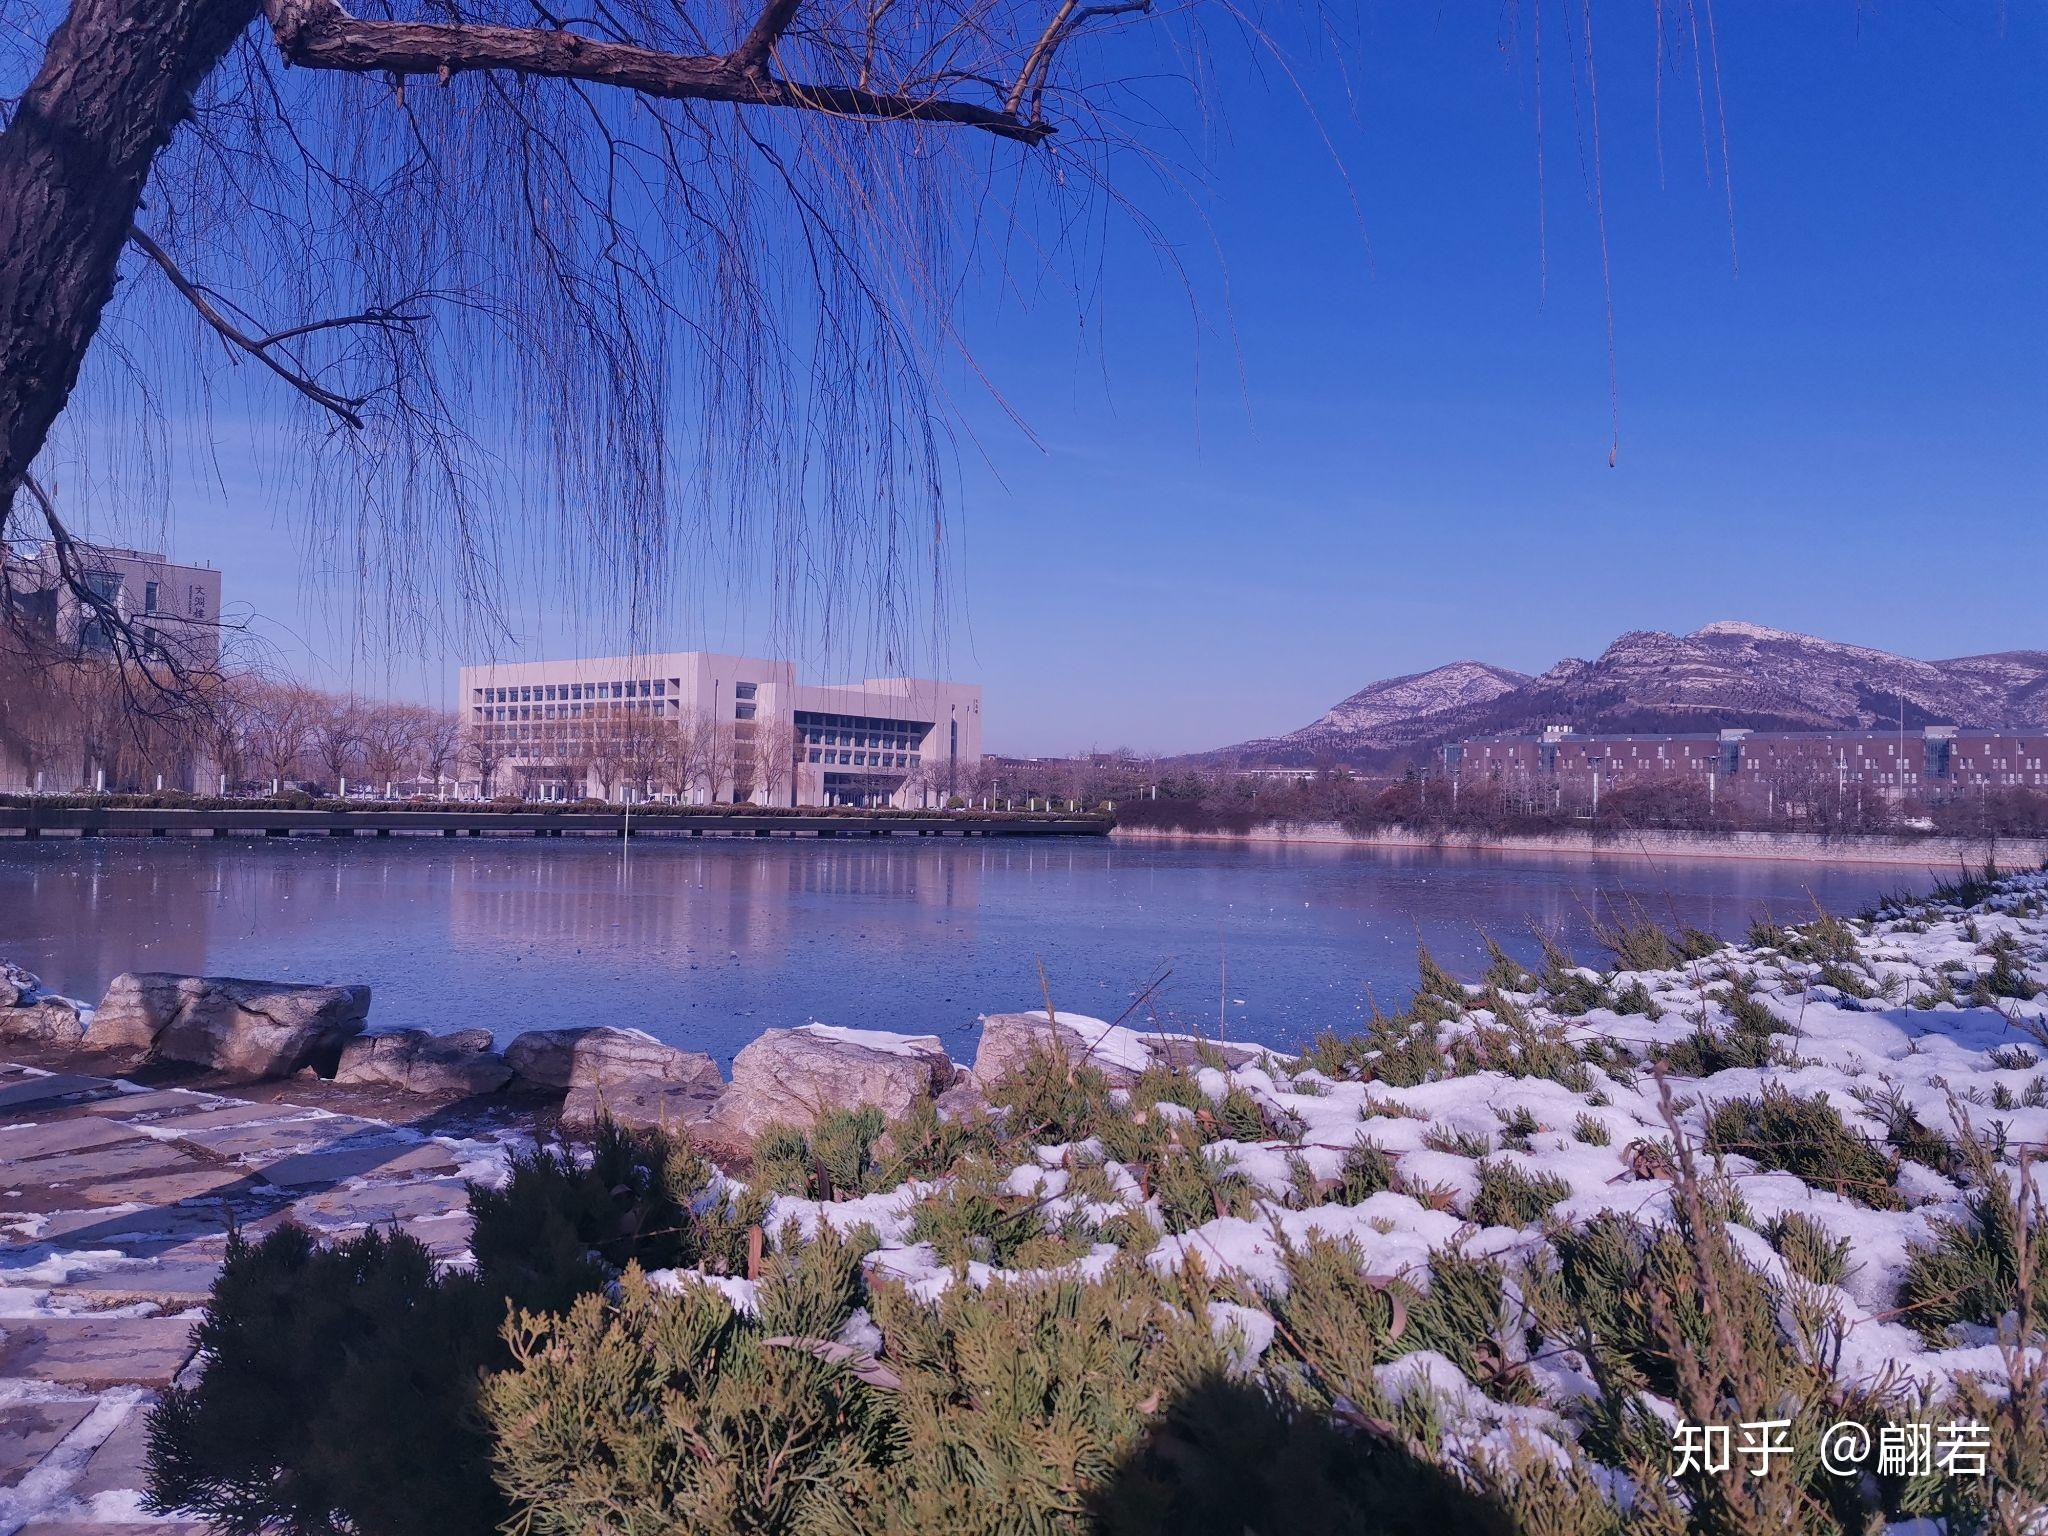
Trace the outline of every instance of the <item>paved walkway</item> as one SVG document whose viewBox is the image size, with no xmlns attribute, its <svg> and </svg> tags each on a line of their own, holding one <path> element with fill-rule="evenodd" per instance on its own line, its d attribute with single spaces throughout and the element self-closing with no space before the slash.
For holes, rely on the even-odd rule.
<svg viewBox="0 0 2048 1536">
<path fill-rule="evenodd" d="M 501 1165 L 503 1144 L 437 1138 L 352 1115 L 0 1064 L 0 1536 L 108 1536 L 129 1531 L 178 1536 L 206 1529 L 187 1522 L 152 1521 L 144 1510 L 146 1414 L 160 1391 L 193 1369 L 191 1333 L 222 1256 L 229 1225 L 255 1234 L 289 1218 L 330 1236 L 349 1236 L 371 1226 L 402 1225 L 444 1258 L 464 1252 L 469 1238 L 464 1176 L 487 1177 Z"/>
</svg>

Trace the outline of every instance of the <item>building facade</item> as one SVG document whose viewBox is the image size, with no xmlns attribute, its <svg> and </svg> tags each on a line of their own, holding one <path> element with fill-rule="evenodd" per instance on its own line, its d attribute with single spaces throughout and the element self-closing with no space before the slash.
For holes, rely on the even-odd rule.
<svg viewBox="0 0 2048 1536">
<path fill-rule="evenodd" d="M 1937 805 L 1964 795 L 2004 789 L 2048 790 L 2048 731 L 1982 731 L 1937 724 L 1912 731 L 1771 732 L 1735 729 L 1704 733 L 1584 735 L 1560 724 L 1533 736 L 1481 738 L 1444 748 L 1444 771 L 1462 786 L 1485 785 L 1532 803 L 1596 807 L 1601 793 L 1654 782 L 1686 781 L 1704 788 L 1711 800 L 1725 795 L 1761 808 L 1796 807 L 1827 791 L 1866 790 L 1882 801 Z"/>
<path fill-rule="evenodd" d="M 147 725 L 133 716 L 127 676 L 113 667 L 91 664 L 139 654 L 146 668 L 167 678 L 181 670 L 188 681 L 215 671 L 221 658 L 222 574 L 210 567 L 177 564 L 159 553 L 77 543 L 72 552 L 84 592 L 61 580 L 56 549 L 45 542 L 21 552 L 0 551 L 0 717 L 0 792 L 32 792 L 111 788 L 201 789 L 215 782 L 213 766 L 195 742 Z M 51 656 L 86 665 L 48 667 Z M 132 653 L 119 637 L 132 637 Z"/>
<path fill-rule="evenodd" d="M 933 806 L 966 794 L 981 757 L 981 689 L 932 679 L 886 678 L 841 685 L 799 684 L 790 663 L 702 651 L 464 667 L 459 674 L 470 792 L 544 799 L 579 798 L 791 805 Z"/>
<path fill-rule="evenodd" d="M 172 563 L 163 554 L 109 546 L 78 544 L 75 550 L 92 603 L 59 580 L 56 548 L 43 542 L 22 559 L 8 562 L 5 574 L 10 604 L 65 650 L 112 655 L 115 647 L 112 620 L 134 631 L 146 659 L 171 659 L 193 670 L 211 670 L 220 661 L 222 574 L 213 568 Z"/>
</svg>

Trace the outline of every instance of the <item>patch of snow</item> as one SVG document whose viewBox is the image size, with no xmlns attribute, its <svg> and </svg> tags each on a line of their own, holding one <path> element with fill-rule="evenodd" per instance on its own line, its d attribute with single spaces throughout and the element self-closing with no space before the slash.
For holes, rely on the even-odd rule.
<svg viewBox="0 0 2048 1536">
<path fill-rule="evenodd" d="M 851 1028 L 812 1022 L 799 1027 L 796 1032 L 885 1054 L 916 1058 L 943 1053 L 943 1046 L 938 1037 L 931 1035 L 909 1035 L 885 1031 Z"/>
</svg>

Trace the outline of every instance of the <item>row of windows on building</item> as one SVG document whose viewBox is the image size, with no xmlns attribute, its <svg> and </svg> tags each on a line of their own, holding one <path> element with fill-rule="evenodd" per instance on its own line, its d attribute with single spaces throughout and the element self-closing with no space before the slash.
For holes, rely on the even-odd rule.
<svg viewBox="0 0 2048 1536">
<path fill-rule="evenodd" d="M 913 768 L 922 761 L 919 753 L 828 750 L 807 749 L 805 761 L 814 764 L 829 764 L 904 769 Z"/>
<path fill-rule="evenodd" d="M 502 741 L 546 741 L 552 744 L 579 743 L 585 739 L 585 728 L 582 722 L 564 717 L 558 721 L 551 715 L 545 721 L 537 717 L 542 706 L 530 706 L 537 718 L 506 723 L 486 722 L 479 733 L 487 740 Z M 735 732 L 738 741 L 744 742 L 751 739 L 752 729 Z M 594 740 L 596 733 L 593 729 L 591 735 Z M 593 727 L 599 722 L 592 720 Z"/>
<path fill-rule="evenodd" d="M 930 728 L 930 723 L 889 718 L 837 714 L 799 710 L 794 718 L 797 730 L 805 748 L 828 748 L 881 749 L 895 754 L 913 753 L 921 747 Z M 844 755 L 835 757 L 829 752 L 824 756 L 811 755 L 809 761 L 848 762 Z"/>
<path fill-rule="evenodd" d="M 593 716 L 614 717 L 626 714 L 662 714 L 666 712 L 663 701 L 626 700 L 617 703 L 595 704 L 558 704 L 483 706 L 477 708 L 476 715 L 481 721 L 571 720 Z"/>
<path fill-rule="evenodd" d="M 641 698 L 662 698 L 668 695 L 668 681 L 661 679 L 640 679 L 585 683 L 494 687 L 475 690 L 477 704 L 524 704 L 549 702 Z"/>
</svg>

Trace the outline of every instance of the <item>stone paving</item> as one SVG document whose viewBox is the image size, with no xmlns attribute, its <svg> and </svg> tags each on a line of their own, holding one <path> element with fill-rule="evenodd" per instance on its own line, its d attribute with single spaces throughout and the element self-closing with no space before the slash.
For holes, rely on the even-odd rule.
<svg viewBox="0 0 2048 1536">
<path fill-rule="evenodd" d="M 444 1258 L 467 1251 L 466 1178 L 492 1178 L 502 1166 L 503 1142 L 435 1137 L 367 1118 L 281 1103 L 243 1102 L 222 1094 L 0 1064 L 0 1536 L 117 1536 L 130 1531 L 180 1536 L 206 1529 L 192 1522 L 151 1518 L 144 1508 L 147 1412 L 162 1390 L 194 1372 L 192 1333 L 232 1227 L 258 1234 L 287 1219 L 337 1238 L 375 1226 L 402 1226 Z"/>
</svg>

